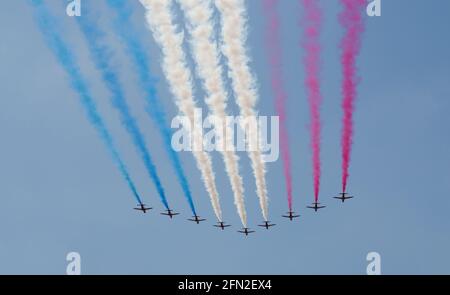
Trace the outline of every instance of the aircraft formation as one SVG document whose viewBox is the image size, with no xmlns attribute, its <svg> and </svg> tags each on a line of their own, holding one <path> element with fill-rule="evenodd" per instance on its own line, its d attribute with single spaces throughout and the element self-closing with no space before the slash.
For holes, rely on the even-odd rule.
<svg viewBox="0 0 450 295">
<path fill-rule="evenodd" d="M 179 214 L 173 210 L 165 190 L 165 180 L 161 178 L 151 148 L 155 143 L 147 139 L 129 104 L 126 88 L 121 79 L 122 74 L 115 66 L 113 49 L 103 36 L 114 34 L 118 37 L 120 48 L 136 75 L 132 81 L 140 88 L 147 113 L 163 142 L 162 148 L 191 212 L 190 221 L 198 224 L 207 220 L 197 215 L 196 206 L 184 167 L 176 149 L 172 145 L 173 137 L 163 99 L 158 92 L 157 77 L 151 72 L 151 60 L 158 60 L 178 114 L 182 115 L 190 122 L 196 122 L 197 98 L 195 92 L 194 77 L 201 86 L 201 96 L 209 113 L 223 121 L 235 112 L 228 105 L 229 97 L 234 99 L 240 116 L 251 119 L 258 117 L 257 103 L 260 97 L 257 87 L 257 77 L 253 72 L 247 43 L 248 3 L 243 0 L 140 0 L 139 9 L 144 9 L 145 15 L 141 25 L 147 26 L 148 36 L 160 49 L 159 58 L 154 56 L 142 39 L 131 17 L 134 6 L 125 0 L 106 0 L 107 14 L 111 19 L 101 27 L 94 17 L 87 14 L 75 21 L 89 51 L 89 57 L 109 95 L 109 104 L 118 114 L 122 124 L 146 171 L 148 179 L 153 185 L 159 199 L 166 210 L 160 214 L 172 219 Z M 133 209 L 145 214 L 154 209 L 144 204 L 134 179 L 114 139 L 114 134 L 101 114 L 87 76 L 83 74 L 81 65 L 77 58 L 77 53 L 66 39 L 68 35 L 61 34 L 54 24 L 58 22 L 45 0 L 30 0 L 36 22 L 45 42 L 66 74 L 72 88 L 76 93 L 87 118 L 106 148 L 137 205 Z M 310 141 L 312 152 L 312 170 L 314 194 L 314 202 L 306 208 L 316 211 L 327 207 L 319 202 L 321 175 L 321 141 L 322 131 L 321 104 L 323 100 L 320 62 L 322 53 L 321 29 L 324 23 L 323 5 L 314 0 L 302 0 L 299 6 L 302 28 L 298 35 L 303 57 L 295 56 L 306 75 L 303 86 L 310 110 Z M 342 127 L 341 131 L 342 181 L 341 193 L 334 198 L 343 203 L 353 197 L 346 193 L 348 180 L 353 138 L 353 115 L 358 83 L 356 60 L 361 46 L 361 35 L 364 30 L 363 16 L 366 0 L 341 0 L 340 22 L 344 33 L 340 43 L 342 75 Z M 289 211 L 282 217 L 292 221 L 301 216 L 293 210 L 293 180 L 289 138 L 286 124 L 287 118 L 286 90 L 282 77 L 282 49 L 279 41 L 282 35 L 278 25 L 281 15 L 277 10 L 280 1 L 264 0 L 263 5 L 266 23 L 265 44 L 276 114 L 280 120 L 280 146 L 287 201 Z M 239 163 L 240 159 L 234 149 L 229 150 L 221 149 L 221 154 L 234 201 L 243 229 L 238 231 L 247 236 L 255 231 L 248 228 L 245 189 Z M 221 204 L 211 154 L 207 150 L 191 151 L 218 223 L 213 225 L 221 230 L 231 226 L 223 222 Z M 257 226 L 268 230 L 276 225 L 269 221 L 269 211 L 266 162 L 262 151 L 247 149 L 260 209 L 264 222 Z M 202 143 L 204 139 L 199 132 L 191 132 L 192 143 Z M 225 134 L 232 133 L 232 129 L 225 126 Z M 185 16 L 179 19 L 178 14 Z M 231 87 L 226 89 L 228 82 Z"/>
<path fill-rule="evenodd" d="M 347 192 L 343 192 L 336 196 L 332 198 L 337 199 L 343 203 L 347 200 L 354 198 L 354 196 L 349 196 Z M 154 208 L 148 207 L 145 204 L 141 203 L 132 209 L 146 213 Z M 325 208 L 327 206 L 322 205 L 318 202 L 313 202 L 312 205 L 305 207 L 311 209 L 317 212 L 321 209 Z M 301 216 L 292 211 L 288 211 L 286 215 L 281 216 L 291 221 Z M 159 214 L 167 216 L 171 219 L 175 216 L 181 214 L 176 212 L 175 213 L 172 209 L 168 209 L 163 212 Z M 197 224 L 199 224 L 207 219 L 202 218 L 196 214 L 190 218 L 186 219 Z M 266 229 L 267 230 L 277 225 L 268 221 L 263 221 L 263 224 L 259 224 L 258 226 Z M 247 227 L 245 227 L 240 230 L 236 232 L 241 233 L 246 236 L 256 232 Z M 220 221 L 213 226 L 224 230 L 228 227 L 231 227 L 231 225 L 224 222 Z"/>
</svg>

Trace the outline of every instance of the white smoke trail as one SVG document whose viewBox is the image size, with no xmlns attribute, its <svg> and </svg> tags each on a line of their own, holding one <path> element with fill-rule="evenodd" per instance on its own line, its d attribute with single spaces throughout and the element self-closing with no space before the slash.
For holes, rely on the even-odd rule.
<svg viewBox="0 0 450 295">
<path fill-rule="evenodd" d="M 191 36 L 191 44 L 198 74 L 202 80 L 205 91 L 207 94 L 206 102 L 213 116 L 218 118 L 225 124 L 227 101 L 227 94 L 224 88 L 222 77 L 223 70 L 219 60 L 219 51 L 214 36 L 214 26 L 212 20 L 212 6 L 210 0 L 178 0 L 186 16 Z M 247 217 L 244 199 L 244 191 L 242 177 L 240 176 L 238 163 L 239 159 L 235 152 L 223 147 L 221 151 L 225 165 L 226 171 L 230 179 L 232 189 L 234 196 L 234 201 L 243 226 L 247 228 Z M 223 127 L 226 135 L 232 134 L 231 127 L 226 124 L 221 126 Z M 225 136 L 227 147 L 231 146 L 233 138 L 229 136 Z"/>
<path fill-rule="evenodd" d="M 173 22 L 173 18 L 171 10 L 172 0 L 139 0 L 146 9 L 146 19 L 156 41 L 162 50 L 163 58 L 163 68 L 166 77 L 170 85 L 171 91 L 175 98 L 177 106 L 181 112 L 190 120 L 192 126 L 194 126 L 194 116 L 196 107 L 196 103 L 193 96 L 193 86 L 191 80 L 191 73 L 186 64 L 186 59 L 183 50 L 183 33 L 180 33 L 177 26 Z M 215 182 L 215 176 L 213 170 L 211 158 L 207 152 L 193 150 L 193 154 L 196 160 L 198 168 L 201 172 L 206 189 L 209 194 L 214 211 L 219 221 L 222 222 L 222 213 L 218 194 Z M 203 138 L 198 132 L 193 132 L 192 136 L 194 146 L 202 146 Z"/>
<path fill-rule="evenodd" d="M 249 68 L 249 58 L 247 54 L 245 45 L 247 34 L 246 25 L 247 19 L 246 12 L 243 0 L 215 0 L 215 4 L 221 15 L 221 27 L 222 51 L 228 62 L 229 72 L 232 81 L 232 85 L 241 114 L 244 118 L 256 116 L 255 105 L 258 99 L 258 94 L 255 85 L 255 80 Z M 265 175 L 265 165 L 258 144 L 256 150 L 248 152 L 250 158 L 256 182 L 257 191 L 263 216 L 266 221 L 268 220 L 268 202 Z"/>
</svg>

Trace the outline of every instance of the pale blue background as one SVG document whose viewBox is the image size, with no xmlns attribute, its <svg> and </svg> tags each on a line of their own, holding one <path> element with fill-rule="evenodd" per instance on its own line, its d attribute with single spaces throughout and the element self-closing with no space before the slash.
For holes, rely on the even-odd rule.
<svg viewBox="0 0 450 295">
<path fill-rule="evenodd" d="M 133 210 L 134 200 L 94 130 L 88 123 L 63 71 L 46 46 L 33 20 L 31 7 L 23 0 L 1 2 L 0 20 L 0 274 L 65 274 L 65 255 L 71 251 L 81 252 L 83 274 L 365 274 L 367 252 L 378 251 L 382 258 L 382 270 L 384 274 L 413 273 L 450 273 L 450 116 L 450 45 L 448 31 L 450 27 L 450 0 L 407 0 L 383 1 L 382 17 L 368 19 L 359 64 L 362 79 L 356 113 L 356 132 L 349 190 L 358 197 L 343 205 L 330 198 L 340 190 L 340 85 L 341 77 L 338 44 L 342 32 L 337 22 L 337 15 L 340 10 L 337 0 L 323 0 L 326 17 L 323 38 L 323 168 L 321 199 L 328 207 L 316 215 L 304 208 L 312 199 L 311 160 L 309 146 L 307 103 L 303 86 L 302 51 L 298 46 L 301 34 L 298 24 L 299 6 L 295 0 L 281 0 L 285 82 L 289 96 L 288 106 L 295 195 L 294 206 L 303 216 L 291 223 L 280 218 L 287 208 L 281 162 L 268 165 L 268 182 L 271 219 L 279 225 L 268 232 L 261 230 L 247 239 L 236 233 L 239 223 L 220 155 L 214 153 L 214 163 L 226 221 L 233 224 L 231 230 L 222 232 L 211 226 L 215 219 L 192 156 L 186 152 L 181 155 L 195 198 L 198 212 L 209 221 L 198 226 L 185 221 L 190 213 L 161 144 L 161 138 L 144 111 L 144 101 L 131 67 L 110 25 L 113 16 L 103 1 L 83 1 L 89 8 L 101 14 L 101 27 L 112 32 L 108 43 L 116 49 L 115 63 L 126 86 L 127 95 L 146 137 L 173 207 L 184 215 L 170 221 L 156 213 L 162 209 L 153 186 L 108 101 L 108 93 L 89 59 L 87 48 L 73 19 L 67 17 L 61 1 L 47 1 L 63 25 L 62 30 L 79 58 L 82 69 L 145 201 L 158 209 L 147 215 L 138 214 Z M 247 1 L 249 12 L 249 41 L 252 67 L 259 81 L 261 98 L 259 107 L 261 115 L 274 115 L 274 107 L 264 43 L 264 22 L 261 1 Z M 177 114 L 159 65 L 159 53 L 144 23 L 143 10 L 137 1 L 133 1 L 135 23 L 152 56 L 152 71 L 160 77 L 159 92 L 170 118 Z M 242 154 L 241 168 L 245 181 L 249 222 L 253 226 L 261 221 L 253 178 L 247 156 Z"/>
</svg>

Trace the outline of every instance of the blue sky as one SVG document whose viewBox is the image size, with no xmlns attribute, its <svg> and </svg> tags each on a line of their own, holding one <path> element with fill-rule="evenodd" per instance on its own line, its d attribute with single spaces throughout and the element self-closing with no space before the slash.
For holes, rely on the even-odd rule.
<svg viewBox="0 0 450 295">
<path fill-rule="evenodd" d="M 329 207 L 315 215 L 304 208 L 312 200 L 311 157 L 307 125 L 309 118 L 301 59 L 299 16 L 301 11 L 297 1 L 281 0 L 283 68 L 288 95 L 288 126 L 291 143 L 294 184 L 294 207 L 303 217 L 291 223 L 280 218 L 287 208 L 281 162 L 269 164 L 267 175 L 271 220 L 277 224 L 273 231 L 259 231 L 247 239 L 236 233 L 239 223 L 220 155 L 214 152 L 213 158 L 225 219 L 233 225 L 230 231 L 222 232 L 211 226 L 215 219 L 193 158 L 189 153 L 180 153 L 199 213 L 209 221 L 198 226 L 185 221 L 190 212 L 162 146 L 162 139 L 156 127 L 145 112 L 145 101 L 123 47 L 111 26 L 113 15 L 103 1 L 84 1 L 88 9 L 98 14 L 101 27 L 110 32 L 108 42 L 115 51 L 114 64 L 118 69 L 129 101 L 147 140 L 172 206 L 183 214 L 171 222 L 156 213 L 162 209 L 155 190 L 114 109 L 110 107 L 108 92 L 89 58 L 88 49 L 74 20 L 67 17 L 61 1 L 46 1 L 61 23 L 61 30 L 79 59 L 82 70 L 145 202 L 154 205 L 157 210 L 144 216 L 133 211 L 134 200 L 94 130 L 89 124 L 65 74 L 46 45 L 32 17 L 32 10 L 25 0 L 2 2 L 0 13 L 0 169 L 0 274 L 64 274 L 66 267 L 65 255 L 74 250 L 81 254 L 83 274 L 365 274 L 367 252 L 380 252 L 383 274 L 450 273 L 450 217 L 450 138 L 448 130 L 450 123 L 450 43 L 447 30 L 450 26 L 450 2 L 443 0 L 383 1 L 382 17 L 368 19 L 359 65 L 362 78 L 355 116 L 356 128 L 349 191 L 358 197 L 343 205 L 330 198 L 340 190 L 340 71 L 338 43 L 342 32 L 337 22 L 338 0 L 322 1 L 326 19 L 323 35 L 323 129 L 322 143 L 323 175 L 320 199 Z M 261 115 L 273 115 L 275 111 L 264 44 L 264 21 L 261 1 L 247 1 L 249 16 L 249 51 L 252 58 L 252 68 L 259 82 L 260 101 L 258 107 Z M 158 81 L 159 95 L 169 118 L 177 114 L 159 63 L 159 51 L 145 25 L 143 11 L 138 1 L 133 1 L 134 23 L 151 57 L 150 65 Z M 262 220 L 248 157 L 242 153 L 240 163 L 245 185 L 249 224 L 253 227 Z M 196 94 L 201 102 L 203 94 L 198 84 Z M 237 108 L 232 102 L 229 111 L 236 114 Z"/>
</svg>

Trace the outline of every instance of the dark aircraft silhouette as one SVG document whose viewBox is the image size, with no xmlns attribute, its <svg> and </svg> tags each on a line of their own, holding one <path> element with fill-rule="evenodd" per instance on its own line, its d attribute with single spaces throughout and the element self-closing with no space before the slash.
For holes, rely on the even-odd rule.
<svg viewBox="0 0 450 295">
<path fill-rule="evenodd" d="M 264 227 L 267 229 L 269 229 L 271 227 L 277 225 L 275 224 L 270 224 L 270 221 L 264 221 L 264 224 L 260 225 L 257 226 Z"/>
<path fill-rule="evenodd" d="M 283 215 L 281 216 L 289 219 L 292 221 L 295 217 L 296 218 L 300 217 L 300 215 L 294 215 L 295 212 L 291 211 L 290 210 L 287 214 L 289 215 Z"/>
<path fill-rule="evenodd" d="M 226 228 L 224 227 L 229 227 L 232 225 L 227 225 L 223 223 L 225 222 L 218 222 L 218 225 L 214 225 L 214 227 L 217 227 L 222 229 L 223 230 Z"/>
<path fill-rule="evenodd" d="M 314 201 L 312 205 L 314 206 L 307 206 L 307 208 L 314 209 L 315 212 L 317 212 L 319 208 L 320 209 L 324 208 L 327 206 L 322 206 L 318 205 L 321 203 L 315 202 Z"/>
<path fill-rule="evenodd" d="M 343 193 L 338 194 L 341 196 L 339 196 L 333 197 L 333 198 L 341 200 L 343 204 L 346 201 L 344 200 L 355 198 L 352 196 L 348 196 L 348 193 L 343 192 Z"/>
<path fill-rule="evenodd" d="M 247 236 L 251 233 L 253 233 L 256 231 L 249 231 L 249 228 L 245 228 L 247 227 L 243 228 L 243 230 L 237 231 L 244 234 Z"/>
<path fill-rule="evenodd" d="M 169 209 L 167 209 L 166 212 L 161 213 L 161 215 L 169 216 L 172 220 L 173 216 L 178 215 L 180 214 L 178 213 L 173 212 L 173 210 Z"/>
<path fill-rule="evenodd" d="M 187 219 L 190 221 L 196 222 L 198 225 L 201 221 L 205 221 L 207 219 L 203 219 L 199 218 L 199 216 L 195 214 L 192 219 Z"/>
<path fill-rule="evenodd" d="M 132 209 L 136 210 L 141 211 L 144 213 L 145 213 L 150 210 L 154 208 L 150 207 L 146 207 L 146 205 L 141 203 L 137 205 L 139 207 L 135 208 Z"/>
</svg>

